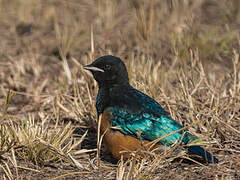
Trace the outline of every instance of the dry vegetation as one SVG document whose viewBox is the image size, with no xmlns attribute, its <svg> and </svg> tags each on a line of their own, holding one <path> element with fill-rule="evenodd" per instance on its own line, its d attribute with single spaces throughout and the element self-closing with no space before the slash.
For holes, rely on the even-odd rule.
<svg viewBox="0 0 240 180">
<path fill-rule="evenodd" d="M 240 0 L 187 0 L 183 1 L 173 0 L 150 1 L 136 0 L 129 1 L 119 0 L 61 0 L 44 1 L 40 0 L 0 0 L 0 141 L 0 179 L 137 179 L 141 180 L 156 179 L 240 179 L 240 63 L 239 59 L 240 45 Z M 102 145 L 99 162 L 97 156 L 97 140 L 95 102 L 97 86 L 90 74 L 82 69 L 82 65 L 92 62 L 95 58 L 105 54 L 110 54 L 121 57 L 127 65 L 132 85 L 156 99 L 171 115 L 175 119 L 186 126 L 190 126 L 189 130 L 207 142 L 206 148 L 215 154 L 220 160 L 219 164 L 208 165 L 186 162 L 181 160 L 189 158 L 183 153 L 176 153 L 174 149 L 160 154 L 153 152 L 146 152 L 146 157 L 141 159 L 137 158 L 137 152 L 133 154 L 133 158 L 127 162 L 114 162 Z"/>
</svg>

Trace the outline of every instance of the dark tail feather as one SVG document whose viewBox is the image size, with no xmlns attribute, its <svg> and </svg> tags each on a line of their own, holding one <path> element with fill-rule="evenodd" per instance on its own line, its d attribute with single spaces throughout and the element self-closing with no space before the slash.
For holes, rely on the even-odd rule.
<svg viewBox="0 0 240 180">
<path fill-rule="evenodd" d="M 187 147 L 190 154 L 197 155 L 202 157 L 204 162 L 209 163 L 218 163 L 218 159 L 212 155 L 212 154 L 202 148 L 203 147 L 197 146 L 191 146 Z"/>
</svg>

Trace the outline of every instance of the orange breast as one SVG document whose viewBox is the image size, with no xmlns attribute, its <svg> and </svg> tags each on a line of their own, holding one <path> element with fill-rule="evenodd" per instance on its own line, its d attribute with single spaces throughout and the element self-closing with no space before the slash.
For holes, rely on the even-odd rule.
<svg viewBox="0 0 240 180">
<path fill-rule="evenodd" d="M 100 130 L 101 134 L 104 134 L 103 141 L 107 147 L 107 148 L 112 154 L 114 158 L 119 159 L 120 159 L 122 155 L 124 159 L 130 158 L 129 157 L 131 151 L 135 151 L 139 149 L 146 150 L 150 150 L 150 146 L 145 144 L 149 144 L 150 141 L 141 141 L 131 136 L 122 134 L 120 131 L 114 130 L 113 129 L 111 125 L 110 121 L 112 117 L 111 112 L 107 110 L 105 110 L 103 114 L 100 118 L 101 118 L 101 123 Z M 151 148 L 152 149 L 157 147 L 155 146 Z"/>
</svg>

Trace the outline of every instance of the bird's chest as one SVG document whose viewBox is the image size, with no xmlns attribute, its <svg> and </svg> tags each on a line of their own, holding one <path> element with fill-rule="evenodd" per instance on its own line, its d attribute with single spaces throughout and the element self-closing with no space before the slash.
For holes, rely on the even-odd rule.
<svg viewBox="0 0 240 180">
<path fill-rule="evenodd" d="M 98 116 L 103 113 L 103 104 L 101 96 L 99 92 L 98 93 L 96 100 L 96 107 Z"/>
<path fill-rule="evenodd" d="M 109 102 L 109 90 L 106 88 L 99 88 L 98 93 L 96 99 L 96 107 L 98 115 L 99 116 L 101 115 L 108 104 Z"/>
</svg>

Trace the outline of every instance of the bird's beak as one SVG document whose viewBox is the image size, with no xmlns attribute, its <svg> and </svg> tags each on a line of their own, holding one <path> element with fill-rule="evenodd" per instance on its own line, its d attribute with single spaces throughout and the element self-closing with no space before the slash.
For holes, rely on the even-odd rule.
<svg viewBox="0 0 240 180">
<path fill-rule="evenodd" d="M 82 67 L 87 70 L 93 71 L 97 72 L 96 71 L 100 72 L 104 72 L 104 70 L 97 67 L 92 66 L 92 64 L 87 65 Z"/>
</svg>

